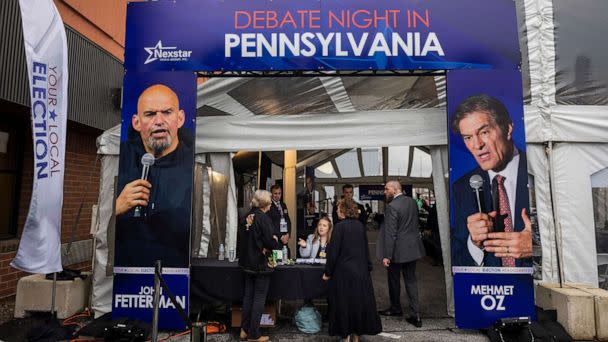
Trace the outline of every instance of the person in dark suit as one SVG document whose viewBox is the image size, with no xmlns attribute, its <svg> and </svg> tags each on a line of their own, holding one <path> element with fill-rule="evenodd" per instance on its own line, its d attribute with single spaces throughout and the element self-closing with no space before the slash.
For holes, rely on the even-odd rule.
<svg viewBox="0 0 608 342">
<path fill-rule="evenodd" d="M 345 184 L 342 188 L 343 195 L 343 199 L 350 200 L 354 201 L 357 206 L 359 214 L 358 220 L 362 223 L 364 227 L 366 227 L 368 215 L 363 205 L 355 201 L 354 200 L 354 189 L 353 185 L 349 184 Z M 337 207 L 338 206 L 334 205 L 332 216 L 333 221 L 334 225 L 338 223 L 341 220 L 337 214 Z"/>
<path fill-rule="evenodd" d="M 451 121 L 452 130 L 462 136 L 465 145 L 477 162 L 477 167 L 461 177 L 452 185 L 454 222 L 452 230 L 452 266 L 480 266 L 531 267 L 532 243 L 531 224 L 527 214 L 529 203 L 527 187 L 527 165 L 525 153 L 515 147 L 512 139 L 513 122 L 505 106 L 496 98 L 484 94 L 469 97 L 457 107 Z M 478 207 L 476 195 L 470 184 L 470 180 L 476 174 L 483 179 Z"/>
<path fill-rule="evenodd" d="M 282 189 L 280 185 L 276 184 L 271 187 L 272 200 L 272 204 L 268 214 L 272 221 L 274 230 L 273 231 L 273 235 L 277 237 L 281 246 L 289 244 L 288 243 L 291 230 L 291 223 L 286 204 L 282 200 Z"/>
<path fill-rule="evenodd" d="M 401 185 L 398 181 L 390 181 L 385 186 L 385 196 L 388 203 L 385 209 L 385 218 L 378 243 L 383 257 L 382 262 L 387 269 L 389 294 L 391 304 L 389 308 L 378 313 L 382 315 L 391 316 L 402 316 L 400 297 L 400 283 L 399 276 L 403 273 L 405 287 L 408 295 L 411 312 L 411 316 L 407 318 L 407 322 L 417 327 L 422 327 L 422 321 L 420 317 L 418 292 L 416 274 L 416 261 L 424 256 L 424 247 L 420 237 L 418 217 L 418 208 L 416 202 L 410 197 L 404 196 Z"/>
</svg>

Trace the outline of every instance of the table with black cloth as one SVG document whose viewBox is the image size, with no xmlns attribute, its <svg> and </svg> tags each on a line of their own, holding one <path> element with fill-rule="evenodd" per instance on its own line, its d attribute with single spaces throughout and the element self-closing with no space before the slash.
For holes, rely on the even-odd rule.
<svg viewBox="0 0 608 342">
<path fill-rule="evenodd" d="M 238 302 L 242 300 L 244 289 L 243 272 L 237 262 L 221 261 L 214 259 L 192 259 L 190 289 L 192 302 Z M 324 298 L 327 285 L 322 279 L 324 265 L 312 265 L 298 264 L 287 266 L 277 266 L 271 275 L 271 282 L 267 299 L 272 300 L 282 299 L 287 300 Z"/>
</svg>

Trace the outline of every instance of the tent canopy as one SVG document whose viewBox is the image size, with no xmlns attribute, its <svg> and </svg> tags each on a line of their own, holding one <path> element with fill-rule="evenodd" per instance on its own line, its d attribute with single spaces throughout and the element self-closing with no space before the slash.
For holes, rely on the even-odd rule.
<svg viewBox="0 0 608 342">
<path fill-rule="evenodd" d="M 608 57 L 604 34 L 608 29 L 605 17 L 608 6 L 606 0 L 590 0 L 583 3 L 566 0 L 516 0 L 523 74 L 527 150 L 532 202 L 536 206 L 542 253 L 542 277 L 545 282 L 566 282 L 598 284 L 598 274 L 599 256 L 596 249 L 596 225 L 592 189 L 607 189 L 603 176 L 608 166 Z M 310 155 L 301 152 L 299 163 L 318 153 L 314 162 L 320 179 L 331 179 L 335 176 L 376 174 L 380 147 L 398 146 L 388 159 L 397 161 L 388 173 L 426 176 L 427 169 L 416 165 L 426 165 L 425 157 L 415 157 L 426 152 L 424 148 L 398 152 L 408 146 L 428 146 L 434 170 L 447 171 L 447 130 L 445 106 L 445 76 L 436 75 L 401 77 L 377 76 L 282 78 L 212 78 L 198 85 L 196 152 L 279 151 L 289 149 L 312 151 Z M 105 235 L 111 208 L 111 180 L 117 169 L 120 128 L 116 127 L 105 132 L 98 140 L 98 153 L 105 155 L 100 193 L 100 207 L 104 208 L 105 216 L 100 213 L 97 250 L 95 274 L 106 283 L 97 282 L 93 306 L 107 311 L 111 290 L 103 268 L 106 256 Z M 444 176 L 435 172 L 432 176 L 440 215 L 447 214 L 447 184 Z M 449 299 L 451 274 L 448 267 L 445 273 Z M 440 226 L 446 227 L 448 222 L 440 217 Z M 450 250 L 442 235 L 444 250 Z M 349 160 L 354 167 L 341 166 Z"/>
<path fill-rule="evenodd" d="M 445 76 L 418 76 L 398 77 L 386 76 L 368 77 L 358 76 L 354 77 L 329 77 L 211 78 L 197 87 L 197 131 L 196 152 L 233 152 L 242 150 L 257 151 L 340 149 L 360 147 L 445 145 L 447 141 L 445 109 L 438 106 L 445 104 Z M 104 133 L 99 142 L 100 154 L 118 154 L 120 129 L 116 127 Z"/>
</svg>

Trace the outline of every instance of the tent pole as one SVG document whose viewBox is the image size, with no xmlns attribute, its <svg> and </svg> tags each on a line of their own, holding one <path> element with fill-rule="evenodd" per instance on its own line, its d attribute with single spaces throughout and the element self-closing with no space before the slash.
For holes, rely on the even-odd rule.
<svg viewBox="0 0 608 342">
<path fill-rule="evenodd" d="M 557 207 L 557 198 L 555 186 L 554 160 L 553 155 L 553 142 L 548 140 L 546 147 L 546 152 L 549 164 L 549 181 L 551 196 L 551 201 L 553 216 L 555 240 L 555 245 L 557 256 L 558 279 L 560 287 L 563 287 L 564 280 L 563 267 L 563 249 L 562 251 L 563 244 L 561 226 L 558 216 Z"/>
<path fill-rule="evenodd" d="M 261 167 L 262 157 L 262 153 L 260 150 L 258 153 L 258 161 L 257 178 L 257 185 L 256 189 L 260 190 L 261 174 Z"/>
<path fill-rule="evenodd" d="M 54 272 L 53 275 L 52 293 L 51 304 L 51 314 L 53 318 L 57 318 L 57 315 L 55 309 L 56 296 L 57 280 L 57 272 Z"/>
<path fill-rule="evenodd" d="M 382 170 L 383 184 L 387 183 L 388 178 L 389 170 L 389 154 L 388 147 L 382 147 L 382 159 L 383 167 L 382 165 L 383 172 Z"/>
<path fill-rule="evenodd" d="M 296 182 L 297 150 L 286 150 L 284 153 L 284 164 L 283 187 L 283 200 L 287 207 L 287 212 L 289 213 L 291 220 L 291 232 L 288 243 L 291 253 L 295 258 L 296 252 L 297 225 Z"/>
</svg>

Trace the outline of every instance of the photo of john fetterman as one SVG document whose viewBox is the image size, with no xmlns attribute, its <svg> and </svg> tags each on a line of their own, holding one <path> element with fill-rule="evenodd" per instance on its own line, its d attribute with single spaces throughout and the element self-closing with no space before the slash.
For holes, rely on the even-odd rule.
<svg viewBox="0 0 608 342">
<path fill-rule="evenodd" d="M 532 243 L 531 224 L 527 213 L 529 206 L 527 164 L 525 152 L 517 148 L 513 141 L 513 122 L 504 104 L 494 97 L 487 95 L 476 95 L 468 98 L 461 102 L 454 112 L 451 119 L 451 130 L 462 137 L 465 146 L 477 162 L 478 166 L 458 179 L 452 186 L 452 200 L 454 219 L 452 230 L 452 266 L 525 267 L 531 267 Z M 479 207 L 473 184 L 476 179 L 479 186 Z M 483 185 L 479 184 L 479 177 L 483 180 Z"/>
<path fill-rule="evenodd" d="M 128 138 L 121 144 L 120 169 L 115 210 L 116 216 L 116 241 L 115 266 L 153 267 L 155 260 L 161 259 L 163 267 L 189 267 L 189 250 L 193 149 L 191 132 L 182 128 L 186 119 L 186 114 L 180 107 L 178 96 L 172 89 L 162 84 L 156 84 L 145 89 L 139 96 L 137 102 L 137 113 L 132 115 Z M 152 154 L 155 159 L 154 163 L 149 169 L 147 180 L 142 179 L 142 168 L 141 157 L 146 153 Z M 141 215 L 134 214 L 138 205 Z"/>
</svg>

